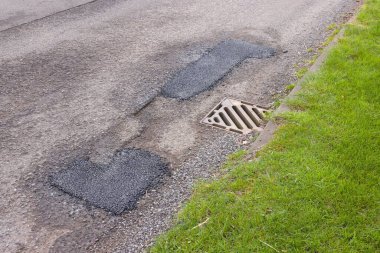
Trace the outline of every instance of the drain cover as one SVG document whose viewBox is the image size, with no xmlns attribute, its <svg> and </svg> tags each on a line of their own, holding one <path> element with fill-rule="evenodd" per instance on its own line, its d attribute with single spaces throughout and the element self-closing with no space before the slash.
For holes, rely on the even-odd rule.
<svg viewBox="0 0 380 253">
<path fill-rule="evenodd" d="M 263 128 L 264 120 L 263 122 L 264 113 L 268 111 L 267 109 L 250 103 L 231 99 L 225 98 L 200 122 L 203 123 L 230 131 L 242 134 L 247 134 L 253 131 L 261 131 Z"/>
</svg>

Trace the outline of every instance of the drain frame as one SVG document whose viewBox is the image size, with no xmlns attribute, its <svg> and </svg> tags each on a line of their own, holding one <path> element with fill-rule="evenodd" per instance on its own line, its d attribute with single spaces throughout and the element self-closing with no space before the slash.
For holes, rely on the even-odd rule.
<svg viewBox="0 0 380 253">
<path fill-rule="evenodd" d="M 269 108 L 244 101 L 236 99 L 224 97 L 211 111 L 209 111 L 206 115 L 199 123 L 206 125 L 210 127 L 245 135 L 249 134 L 253 132 L 260 132 L 263 130 L 267 120 L 264 119 L 265 113 L 269 112 Z"/>
</svg>

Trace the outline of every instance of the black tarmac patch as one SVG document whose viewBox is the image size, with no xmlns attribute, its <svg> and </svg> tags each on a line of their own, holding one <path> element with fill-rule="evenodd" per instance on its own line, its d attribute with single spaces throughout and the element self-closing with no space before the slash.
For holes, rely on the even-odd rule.
<svg viewBox="0 0 380 253">
<path fill-rule="evenodd" d="M 51 184 L 68 193 L 74 196 L 84 200 L 94 206 L 99 207 L 116 214 L 120 214 L 125 210 L 129 210 L 134 208 L 139 198 L 150 188 L 156 185 L 164 175 L 169 172 L 167 164 L 163 162 L 159 156 L 143 150 L 135 149 L 125 149 L 116 153 L 109 165 L 99 165 L 83 159 L 75 161 L 66 168 L 51 176 Z"/>
<path fill-rule="evenodd" d="M 175 98 L 183 100 L 198 94 L 210 88 L 222 78 L 234 67 L 243 61 L 248 58 L 265 58 L 273 56 L 275 54 L 275 50 L 271 48 L 237 40 L 228 40 L 220 43 L 203 56 L 198 60 L 189 64 L 184 69 L 180 71 L 163 87 L 162 94 L 167 97 Z"/>
</svg>

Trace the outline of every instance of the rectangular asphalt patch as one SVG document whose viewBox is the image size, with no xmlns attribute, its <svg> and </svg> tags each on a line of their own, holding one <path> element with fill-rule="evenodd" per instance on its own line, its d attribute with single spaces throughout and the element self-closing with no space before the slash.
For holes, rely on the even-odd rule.
<svg viewBox="0 0 380 253">
<path fill-rule="evenodd" d="M 125 210 L 129 210 L 134 208 L 139 198 L 150 188 L 156 185 L 164 175 L 169 172 L 167 164 L 163 162 L 159 156 L 143 150 L 135 149 L 125 149 L 116 153 L 109 165 L 98 165 L 84 159 L 75 161 L 66 168 L 51 176 L 51 184 L 71 195 L 77 197 L 86 201 L 93 206 L 99 207 L 116 214 L 120 214 Z"/>
<path fill-rule="evenodd" d="M 196 61 L 189 64 L 183 69 L 173 76 L 173 78 L 166 83 L 162 90 L 162 94 L 166 97 L 174 98 L 182 100 L 187 99 L 200 93 L 208 89 L 214 85 L 238 64 L 248 58 L 267 58 L 272 56 L 275 54 L 275 50 L 271 48 L 237 40 L 226 40 L 217 45 L 199 59 Z"/>
</svg>

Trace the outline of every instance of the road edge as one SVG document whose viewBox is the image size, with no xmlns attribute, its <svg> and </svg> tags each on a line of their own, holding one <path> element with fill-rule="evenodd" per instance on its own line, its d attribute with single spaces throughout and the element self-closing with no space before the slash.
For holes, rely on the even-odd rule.
<svg viewBox="0 0 380 253">
<path fill-rule="evenodd" d="M 287 105 L 286 101 L 296 96 L 298 92 L 302 89 L 302 85 L 309 77 L 311 75 L 317 72 L 325 61 L 331 50 L 338 42 L 344 35 L 347 25 L 353 23 L 356 19 L 359 12 L 363 5 L 363 1 L 362 0 L 358 7 L 348 21 L 347 21 L 336 35 L 333 35 L 333 39 L 328 44 L 322 51 L 313 64 L 309 68 L 305 75 L 296 81 L 295 86 L 287 96 L 285 96 L 283 101 L 278 108 L 277 108 L 272 112 L 276 115 L 286 112 L 292 111 Z M 254 157 L 256 153 L 269 143 L 273 138 L 276 131 L 280 125 L 275 122 L 274 120 L 270 120 L 259 134 L 258 136 L 247 149 L 249 156 Z"/>
</svg>

